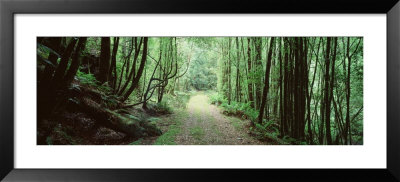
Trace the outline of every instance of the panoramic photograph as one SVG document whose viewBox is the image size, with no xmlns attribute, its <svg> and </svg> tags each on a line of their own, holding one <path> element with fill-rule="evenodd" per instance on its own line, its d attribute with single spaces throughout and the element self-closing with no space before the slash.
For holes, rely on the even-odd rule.
<svg viewBox="0 0 400 182">
<path fill-rule="evenodd" d="M 363 145 L 363 37 L 37 37 L 37 145 Z"/>
</svg>

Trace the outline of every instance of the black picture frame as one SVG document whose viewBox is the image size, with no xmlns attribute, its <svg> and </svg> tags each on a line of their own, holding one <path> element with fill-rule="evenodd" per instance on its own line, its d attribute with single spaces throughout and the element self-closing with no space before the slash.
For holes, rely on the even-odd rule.
<svg viewBox="0 0 400 182">
<path fill-rule="evenodd" d="M 17 0 L 13 1 L 7 0 L 0 0 L 0 147 L 0 179 L 7 181 L 215 181 L 236 180 L 247 181 L 259 179 L 279 181 L 400 181 L 400 125 L 399 120 L 400 116 L 399 107 L 400 99 L 398 94 L 400 90 L 400 38 L 399 34 L 400 28 L 400 3 L 396 0 L 379 1 L 375 0 L 305 0 L 301 1 L 289 0 L 271 0 L 267 1 L 253 0 L 235 0 L 231 1 L 225 0 L 216 1 L 210 0 L 195 0 L 191 1 L 179 0 L 86 0 Z M 387 14 L 387 169 L 229 169 L 97 169 L 14 169 L 14 51 L 14 14 L 34 14 L 38 13 L 66 13 L 70 14 L 105 13 L 231 13 L 363 13 L 378 13 Z"/>
</svg>

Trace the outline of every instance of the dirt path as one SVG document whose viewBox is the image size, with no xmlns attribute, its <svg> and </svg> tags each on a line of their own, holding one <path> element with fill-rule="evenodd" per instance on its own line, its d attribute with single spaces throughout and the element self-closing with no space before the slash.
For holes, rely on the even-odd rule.
<svg viewBox="0 0 400 182">
<path fill-rule="evenodd" d="M 180 132 L 177 133 L 174 140 L 177 145 L 249 145 L 259 145 L 263 143 L 250 137 L 245 131 L 244 126 L 249 121 L 243 121 L 237 118 L 225 116 L 226 115 L 221 114 L 221 110 L 216 106 L 209 104 L 207 95 L 200 93 L 190 98 L 186 110 L 174 116 L 168 117 L 168 119 L 179 119 L 180 127 Z"/>
</svg>

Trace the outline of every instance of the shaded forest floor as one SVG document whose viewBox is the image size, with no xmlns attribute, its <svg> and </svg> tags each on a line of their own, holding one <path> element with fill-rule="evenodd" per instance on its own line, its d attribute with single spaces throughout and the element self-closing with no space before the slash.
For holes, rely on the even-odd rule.
<svg viewBox="0 0 400 182">
<path fill-rule="evenodd" d="M 157 122 L 157 125 L 163 133 L 160 137 L 152 137 L 145 139 L 141 139 L 131 144 L 150 144 L 163 145 L 167 144 L 186 145 L 254 145 L 267 144 L 255 139 L 249 135 L 249 125 L 250 121 L 228 116 L 222 114 L 222 110 L 216 106 L 209 104 L 208 96 L 201 92 L 199 92 L 190 98 L 185 109 L 176 110 L 173 114 L 167 115 L 160 117 L 161 122 Z"/>
</svg>

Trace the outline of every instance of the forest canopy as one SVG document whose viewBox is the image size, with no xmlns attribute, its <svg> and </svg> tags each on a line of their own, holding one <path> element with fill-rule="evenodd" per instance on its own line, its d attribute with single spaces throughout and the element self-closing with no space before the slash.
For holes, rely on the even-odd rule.
<svg viewBox="0 0 400 182">
<path fill-rule="evenodd" d="M 37 82 L 38 94 L 37 143 L 41 145 L 46 144 L 222 144 L 261 144 L 265 145 L 284 144 L 337 145 L 363 145 L 363 37 L 357 37 L 37 37 Z"/>
</svg>

